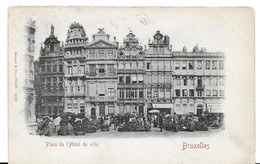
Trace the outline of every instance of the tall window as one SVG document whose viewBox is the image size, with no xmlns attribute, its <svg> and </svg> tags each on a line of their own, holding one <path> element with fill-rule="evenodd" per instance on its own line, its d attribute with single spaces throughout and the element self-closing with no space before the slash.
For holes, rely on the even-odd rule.
<svg viewBox="0 0 260 164">
<path fill-rule="evenodd" d="M 147 98 L 149 98 L 149 100 L 152 96 L 151 89 L 147 89 Z"/>
<path fill-rule="evenodd" d="M 187 86 L 187 80 L 186 76 L 183 80 L 184 84 L 184 86 Z"/>
<path fill-rule="evenodd" d="M 45 73 L 45 65 L 42 65 L 41 68 L 41 72 L 44 73 Z"/>
<path fill-rule="evenodd" d="M 130 96 L 130 89 L 126 89 L 126 98 L 130 98 L 131 94 Z"/>
<path fill-rule="evenodd" d="M 218 95 L 218 91 L 216 90 L 211 91 L 214 93 L 212 93 L 213 97 L 217 97 Z"/>
<path fill-rule="evenodd" d="M 124 98 L 124 89 L 120 89 L 119 92 L 119 96 L 120 98 Z"/>
<path fill-rule="evenodd" d="M 124 76 L 119 76 L 119 83 L 124 83 Z"/>
<path fill-rule="evenodd" d="M 202 96 L 202 91 L 200 90 L 197 91 L 197 96 L 200 97 Z"/>
<path fill-rule="evenodd" d="M 219 62 L 219 70 L 223 70 L 224 68 L 224 62 L 225 61 L 221 60 Z"/>
<path fill-rule="evenodd" d="M 180 61 L 175 61 L 175 70 L 179 70 L 180 68 Z"/>
<path fill-rule="evenodd" d="M 57 65 L 53 65 L 53 72 L 57 72 Z"/>
<path fill-rule="evenodd" d="M 144 82 L 144 78 L 143 75 L 139 75 L 137 76 L 138 78 L 138 83 L 143 83 Z"/>
<path fill-rule="evenodd" d="M 197 62 L 197 70 L 201 70 L 202 68 L 202 62 L 203 61 L 199 60 Z"/>
<path fill-rule="evenodd" d="M 186 61 L 182 61 L 182 69 L 185 70 L 187 69 L 187 62 Z"/>
<path fill-rule="evenodd" d="M 189 70 L 193 70 L 194 68 L 194 62 L 193 61 L 189 61 Z"/>
<path fill-rule="evenodd" d="M 212 62 L 212 70 L 217 70 L 217 61 L 215 60 L 213 61 Z"/>
<path fill-rule="evenodd" d="M 224 97 L 224 90 L 219 90 L 219 96 Z"/>
<path fill-rule="evenodd" d="M 68 74 L 72 74 L 72 70 L 71 66 L 68 66 Z"/>
<path fill-rule="evenodd" d="M 195 90 L 191 89 L 189 91 L 189 96 L 192 97 L 194 96 L 194 91 Z"/>
<path fill-rule="evenodd" d="M 175 92 L 176 97 L 180 97 L 180 89 L 176 89 Z"/>
<path fill-rule="evenodd" d="M 130 84 L 130 76 L 126 76 L 126 83 L 129 84 Z"/>
<path fill-rule="evenodd" d="M 144 97 L 143 93 L 143 89 L 139 89 L 139 98 L 143 98 Z"/>
<path fill-rule="evenodd" d="M 135 74 L 133 75 L 131 75 L 132 83 L 137 83 L 137 78 Z"/>
<path fill-rule="evenodd" d="M 149 63 L 151 62 L 147 63 L 147 68 L 148 70 L 151 69 L 150 65 L 151 67 L 151 63 Z"/>
<path fill-rule="evenodd" d="M 114 65 L 113 64 L 109 64 L 108 66 L 107 64 L 108 72 L 108 76 L 113 76 L 114 74 Z"/>
<path fill-rule="evenodd" d="M 89 69 L 90 73 L 90 76 L 95 76 L 96 74 L 96 66 L 95 65 L 91 65 L 89 66 L 90 70 Z"/>
<path fill-rule="evenodd" d="M 61 63 L 59 66 L 59 72 L 63 72 L 63 65 Z"/>
<path fill-rule="evenodd" d="M 153 98 L 158 98 L 158 91 L 155 87 L 153 90 Z"/>
<path fill-rule="evenodd" d="M 50 45 L 50 52 L 54 52 L 54 44 L 52 42 Z"/>
<path fill-rule="evenodd" d="M 51 65 L 47 65 L 47 72 L 50 73 L 51 71 Z"/>
<path fill-rule="evenodd" d="M 103 65 L 99 65 L 99 76 L 104 76 L 105 70 L 105 65 L 101 64 Z"/>
<path fill-rule="evenodd" d="M 80 73 L 83 74 L 84 74 L 85 70 L 84 65 L 80 65 Z"/>
<path fill-rule="evenodd" d="M 188 92 L 187 89 L 183 89 L 182 92 L 182 96 L 184 97 L 188 96 Z"/>
<path fill-rule="evenodd" d="M 137 98 L 137 89 L 132 89 L 131 92 L 131 97 L 133 98 Z"/>
<path fill-rule="evenodd" d="M 211 91 L 210 90 L 206 90 L 205 94 L 206 94 L 207 97 L 210 97 L 211 95 Z"/>
<path fill-rule="evenodd" d="M 210 70 L 210 61 L 208 59 L 205 63 L 205 66 L 206 70 Z"/>
</svg>

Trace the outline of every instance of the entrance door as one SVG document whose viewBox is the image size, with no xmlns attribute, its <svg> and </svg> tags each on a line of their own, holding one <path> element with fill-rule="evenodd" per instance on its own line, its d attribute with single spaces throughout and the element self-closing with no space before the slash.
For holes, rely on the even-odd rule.
<svg viewBox="0 0 260 164">
<path fill-rule="evenodd" d="M 101 115 L 105 116 L 105 103 L 104 105 L 103 103 L 99 105 L 99 115 Z"/>
<path fill-rule="evenodd" d="M 91 108 L 91 117 L 92 119 L 96 119 L 96 109 L 95 108 Z"/>
<path fill-rule="evenodd" d="M 201 115 L 203 111 L 202 105 L 198 105 L 197 108 L 197 116 L 201 116 Z"/>
</svg>

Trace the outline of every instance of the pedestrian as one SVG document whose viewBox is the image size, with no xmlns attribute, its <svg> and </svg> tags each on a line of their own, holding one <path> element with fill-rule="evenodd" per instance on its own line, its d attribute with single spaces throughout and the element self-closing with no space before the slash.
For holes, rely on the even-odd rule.
<svg viewBox="0 0 260 164">
<path fill-rule="evenodd" d="M 173 130 L 174 132 L 178 132 L 178 117 L 176 113 L 174 111 L 173 120 Z"/>
<path fill-rule="evenodd" d="M 162 132 L 163 124 L 163 118 L 161 114 L 160 113 L 158 120 L 159 124 L 160 132 Z"/>
</svg>

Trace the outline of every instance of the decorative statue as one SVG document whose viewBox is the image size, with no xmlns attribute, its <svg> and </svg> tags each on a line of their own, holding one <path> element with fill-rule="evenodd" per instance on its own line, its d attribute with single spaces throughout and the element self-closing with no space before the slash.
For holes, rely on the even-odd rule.
<svg viewBox="0 0 260 164">
<path fill-rule="evenodd" d="M 54 35 L 54 27 L 55 26 L 51 25 L 51 35 Z"/>
<path fill-rule="evenodd" d="M 187 49 L 185 45 L 183 48 L 183 52 L 187 52 Z"/>
<path fill-rule="evenodd" d="M 68 39 L 70 35 L 70 31 L 68 29 L 67 34 L 67 39 Z"/>
</svg>

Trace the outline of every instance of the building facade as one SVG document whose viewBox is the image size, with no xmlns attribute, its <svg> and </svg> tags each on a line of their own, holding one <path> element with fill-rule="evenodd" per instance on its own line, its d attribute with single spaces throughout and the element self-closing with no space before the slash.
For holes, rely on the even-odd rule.
<svg viewBox="0 0 260 164">
<path fill-rule="evenodd" d="M 78 23 L 75 22 L 71 24 L 67 33 L 67 37 L 65 47 L 64 65 L 64 69 L 65 77 L 64 75 L 65 93 L 65 104 L 64 102 L 65 108 L 64 112 L 69 112 L 76 113 L 85 112 L 86 106 L 85 107 L 86 89 L 85 66 L 85 61 L 86 57 L 85 52 L 85 46 L 87 43 L 87 39 L 85 31 L 83 27 L 83 26 Z"/>
<path fill-rule="evenodd" d="M 51 26 L 51 32 L 49 36 L 44 42 L 44 46 L 40 48 L 40 53 L 39 62 L 40 72 L 39 72 L 41 84 L 40 83 L 41 89 L 41 95 L 40 93 L 41 98 L 40 109 L 41 109 L 39 114 L 42 115 L 56 115 L 62 113 L 64 109 L 64 86 L 63 82 L 64 76 L 63 66 L 64 54 L 64 47 L 60 45 L 60 42 L 54 34 L 54 28 L 55 27 Z"/>
<path fill-rule="evenodd" d="M 181 114 L 194 113 L 198 115 L 201 115 L 203 111 L 207 110 L 210 112 L 223 112 L 224 94 L 224 84 L 225 80 L 224 67 L 224 62 L 225 58 L 223 53 L 219 52 L 206 52 L 205 48 L 199 49 L 198 45 L 196 45 L 192 52 L 188 52 L 185 46 L 182 52 L 173 52 L 173 65 L 172 69 L 173 75 L 173 98 L 174 110 L 177 114 Z"/>
<path fill-rule="evenodd" d="M 148 114 L 149 111 L 155 109 L 165 113 L 169 114 L 173 112 L 172 96 L 172 58 L 171 47 L 169 43 L 169 38 L 166 34 L 164 37 L 158 30 L 153 37 L 152 43 L 149 39 L 148 50 L 145 51 L 145 80 L 146 104 Z"/>
<path fill-rule="evenodd" d="M 117 74 L 116 67 L 118 48 L 118 43 L 115 37 L 113 41 L 110 40 L 110 35 L 106 34 L 103 28 L 93 35 L 93 41 L 88 43 L 85 48 L 86 54 L 86 60 L 85 64 L 86 68 L 86 110 L 86 115 L 94 118 L 101 115 L 106 115 L 114 113 L 117 111 L 116 105 L 117 99 L 116 93 L 117 89 Z"/>
<path fill-rule="evenodd" d="M 119 47 L 119 52 L 117 58 L 117 73 L 118 77 L 117 90 L 118 100 L 117 105 L 119 109 L 119 114 L 132 113 L 144 113 L 145 100 L 144 91 L 144 77 L 145 73 L 144 64 L 144 54 L 142 46 L 140 46 L 138 40 L 131 31 L 126 37 L 123 42 L 123 46 Z"/>
<path fill-rule="evenodd" d="M 25 64 L 24 68 L 25 76 L 24 86 L 25 96 L 25 106 L 24 104 L 26 122 L 27 124 L 31 124 L 36 122 L 35 100 L 34 78 L 34 60 L 35 40 L 35 30 L 36 32 L 35 25 L 35 21 L 28 19 L 28 20 L 25 26 L 25 38 L 27 39 L 25 44 L 27 46 L 24 59 Z"/>
</svg>

